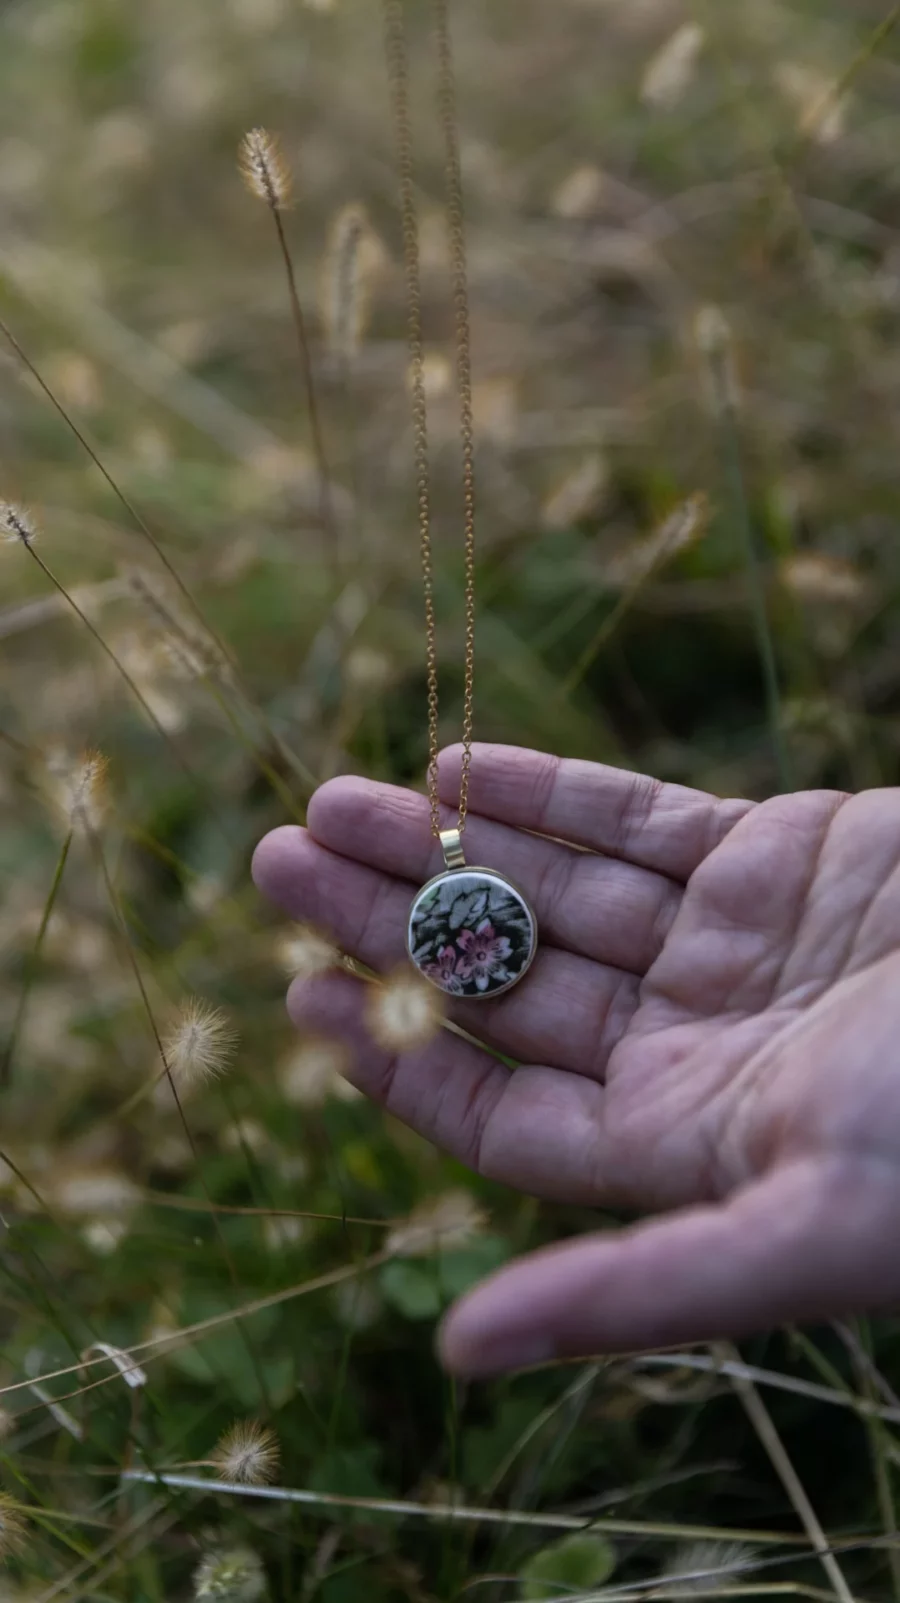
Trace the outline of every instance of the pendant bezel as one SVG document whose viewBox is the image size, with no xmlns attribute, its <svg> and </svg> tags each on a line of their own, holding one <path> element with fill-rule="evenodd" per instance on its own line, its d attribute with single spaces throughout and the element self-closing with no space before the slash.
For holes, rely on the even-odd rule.
<svg viewBox="0 0 900 1603">
<path fill-rule="evenodd" d="M 507 993 L 524 979 L 531 967 L 537 954 L 539 939 L 538 920 L 529 899 L 514 881 L 497 869 L 484 865 L 466 863 L 456 867 L 445 867 L 423 884 L 414 895 L 407 918 L 406 939 L 407 954 L 412 965 L 425 981 L 453 1001 L 468 1002 L 473 1001 L 484 1002 L 491 1001 Z M 412 941 L 412 921 L 413 911 L 424 894 L 439 884 L 468 874 L 483 875 L 508 887 L 525 909 L 531 924 L 531 944 L 526 960 L 518 973 L 506 982 L 489 990 L 477 991 L 463 995 L 452 991 L 427 974 L 413 956 Z"/>
</svg>

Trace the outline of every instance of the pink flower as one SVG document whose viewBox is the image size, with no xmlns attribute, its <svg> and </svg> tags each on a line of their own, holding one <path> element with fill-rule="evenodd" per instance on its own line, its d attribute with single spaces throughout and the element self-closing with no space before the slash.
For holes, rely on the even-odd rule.
<svg viewBox="0 0 900 1603">
<path fill-rule="evenodd" d="M 460 994 L 463 990 L 463 983 L 468 974 L 462 972 L 463 958 L 457 963 L 458 955 L 454 946 L 448 944 L 439 951 L 437 961 L 425 966 L 423 972 L 435 983 L 447 992 L 453 994 Z"/>
<path fill-rule="evenodd" d="M 505 983 L 510 977 L 504 964 L 512 953 L 509 938 L 497 934 L 489 920 L 484 920 L 474 932 L 467 929 L 462 930 L 457 938 L 462 953 L 455 972 L 464 979 L 474 978 L 478 991 L 486 991 L 494 979 L 497 983 Z"/>
</svg>

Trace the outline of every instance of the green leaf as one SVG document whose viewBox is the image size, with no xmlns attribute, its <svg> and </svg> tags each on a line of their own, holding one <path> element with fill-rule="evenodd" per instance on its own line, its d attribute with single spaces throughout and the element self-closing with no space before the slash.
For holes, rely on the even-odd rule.
<svg viewBox="0 0 900 1603">
<path fill-rule="evenodd" d="M 486 1235 L 477 1238 L 465 1247 L 441 1253 L 439 1260 L 439 1285 L 446 1299 L 458 1297 L 471 1286 L 507 1261 L 511 1254 L 509 1243 L 500 1236 Z"/>
<path fill-rule="evenodd" d="M 284 1406 L 297 1392 L 294 1360 L 288 1353 L 274 1358 L 268 1357 L 263 1358 L 262 1365 L 268 1396 L 274 1407 Z"/>
<path fill-rule="evenodd" d="M 389 1264 L 381 1271 L 380 1280 L 381 1288 L 386 1300 L 408 1318 L 414 1320 L 434 1318 L 440 1312 L 442 1301 L 434 1267 L 398 1261 Z"/>
<path fill-rule="evenodd" d="M 377 1498 L 387 1496 L 386 1489 L 378 1474 L 379 1450 L 373 1443 L 367 1443 L 352 1449 L 335 1449 L 323 1455 L 315 1464 L 308 1483 L 311 1490 L 346 1497 Z M 339 1507 L 333 1510 L 330 1517 L 346 1523 L 361 1522 L 370 1524 L 384 1518 L 367 1510 L 343 1509 Z"/>
<path fill-rule="evenodd" d="M 535 1397 L 512 1394 L 501 1398 L 489 1423 L 482 1425 L 471 1425 L 465 1433 L 463 1441 L 464 1476 L 467 1484 L 483 1486 L 490 1481 L 511 1450 L 519 1443 L 534 1421 Z"/>
<path fill-rule="evenodd" d="M 213 1388 L 220 1397 L 227 1397 L 231 1404 L 242 1409 L 251 1409 L 260 1407 L 261 1392 L 259 1374 L 247 1340 L 235 1326 L 226 1326 L 196 1346 L 183 1346 L 169 1355 L 169 1361 L 183 1374 L 195 1383 Z M 265 1375 L 272 1369 L 271 1361 L 264 1358 L 250 1333 L 249 1340 L 253 1347 L 260 1368 Z M 286 1364 L 282 1365 L 275 1378 L 280 1401 L 288 1382 Z"/>
<path fill-rule="evenodd" d="M 615 1568 L 615 1555 L 611 1544 L 601 1536 L 588 1533 L 575 1533 L 544 1548 L 527 1561 L 520 1572 L 524 1598 L 533 1603 L 542 1603 L 547 1598 L 570 1591 L 577 1594 L 604 1585 Z"/>
</svg>

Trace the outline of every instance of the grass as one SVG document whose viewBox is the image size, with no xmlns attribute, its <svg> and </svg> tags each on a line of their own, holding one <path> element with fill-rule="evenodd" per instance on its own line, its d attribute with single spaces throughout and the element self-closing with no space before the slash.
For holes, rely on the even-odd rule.
<svg viewBox="0 0 900 1603">
<path fill-rule="evenodd" d="M 4 1066 L 0 1549 L 8 1532 L 3 1598 L 159 1602 L 178 1597 L 384 1603 L 472 1597 L 896 1596 L 898 1323 L 772 1334 L 744 1347 L 539 1369 L 503 1383 L 451 1392 L 433 1357 L 433 1322 L 453 1296 L 514 1253 L 595 1223 L 584 1210 L 543 1207 L 479 1180 L 346 1092 L 320 1043 L 297 1039 L 282 1011 L 284 936 L 249 884 L 249 852 L 267 827 L 300 816 L 317 778 L 346 769 L 421 786 L 427 755 L 414 455 L 406 384 L 404 279 L 379 8 L 374 2 L 29 0 L 3 12 L 0 164 L 0 495 L 33 508 L 39 538 L 4 549 L 0 634 L 0 1059 Z M 731 794 L 897 782 L 900 726 L 897 404 L 900 387 L 896 12 L 873 1 L 683 7 L 668 0 L 456 0 L 453 9 L 470 275 L 478 514 L 477 734 L 604 760 Z M 412 7 L 412 112 L 421 221 L 443 739 L 457 739 L 462 714 L 464 581 L 449 279 L 440 203 L 444 159 L 421 23 Z M 223 1013 L 239 1041 L 227 1074 L 171 1095 L 165 1043 L 191 997 Z M 240 138 L 258 124 L 277 130 L 295 178 L 294 207 L 266 216 L 235 170 Z M 239 1420 L 276 1432 L 281 1456 L 276 1483 L 246 1488 L 214 1481 L 215 1444 Z M 71 833 L 46 798 L 89 747 L 109 758 L 106 814 Z M 335 240 L 359 303 L 334 336 Z M 449 1197 L 471 1228 L 441 1245 L 428 1225 Z"/>
</svg>

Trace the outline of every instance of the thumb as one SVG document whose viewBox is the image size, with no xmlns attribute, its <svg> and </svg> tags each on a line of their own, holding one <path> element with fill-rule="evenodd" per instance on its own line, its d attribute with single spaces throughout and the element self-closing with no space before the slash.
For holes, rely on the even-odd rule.
<svg viewBox="0 0 900 1603">
<path fill-rule="evenodd" d="M 800 1160 L 733 1195 L 726 1203 L 689 1209 L 632 1228 L 593 1235 L 533 1253 L 492 1276 L 466 1295 L 446 1316 L 439 1337 L 440 1356 L 448 1369 L 471 1379 L 564 1357 L 652 1348 L 741 1335 L 782 1322 L 825 1317 L 900 1302 L 900 1257 L 892 1246 L 900 1202 L 900 1174 L 880 1158 Z"/>
</svg>

